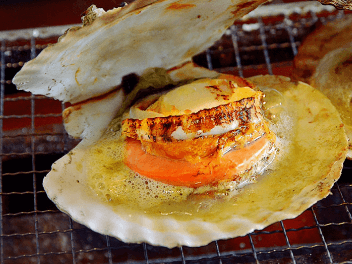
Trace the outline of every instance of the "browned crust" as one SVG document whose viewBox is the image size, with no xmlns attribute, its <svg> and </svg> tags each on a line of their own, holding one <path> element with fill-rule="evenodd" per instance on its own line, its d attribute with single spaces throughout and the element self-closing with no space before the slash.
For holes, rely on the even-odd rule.
<svg viewBox="0 0 352 264">
<path fill-rule="evenodd" d="M 172 133 L 178 128 L 180 127 L 187 133 L 195 133 L 200 130 L 207 132 L 217 126 L 229 124 L 235 120 L 239 121 L 239 127 L 245 127 L 255 119 L 262 119 L 262 115 L 260 109 L 260 104 L 263 94 L 258 92 L 256 97 L 251 97 L 247 98 L 227 104 L 208 109 L 201 110 L 195 113 L 180 115 L 182 116 L 173 116 L 163 117 L 147 118 L 142 120 L 136 119 L 125 119 L 122 123 L 122 133 L 127 136 L 135 139 L 153 142 L 177 142 L 178 140 L 172 137 Z"/>
<path fill-rule="evenodd" d="M 234 130 L 218 135 L 210 135 L 192 139 L 182 140 L 174 142 L 153 142 L 141 140 L 142 145 L 145 151 L 151 154 L 159 156 L 168 157 L 174 159 L 183 159 L 192 162 L 200 162 L 205 157 L 211 156 L 214 158 L 220 158 L 225 154 L 224 151 L 229 147 L 235 149 L 239 149 L 265 135 L 268 135 L 268 139 L 273 143 L 275 138 L 269 136 L 267 124 L 264 121 L 257 124 L 252 123 Z"/>
</svg>

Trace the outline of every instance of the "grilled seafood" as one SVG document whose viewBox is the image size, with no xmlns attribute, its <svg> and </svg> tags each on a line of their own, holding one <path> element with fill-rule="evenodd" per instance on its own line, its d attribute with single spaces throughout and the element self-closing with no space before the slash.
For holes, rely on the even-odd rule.
<svg viewBox="0 0 352 264">
<path fill-rule="evenodd" d="M 139 174 L 168 184 L 195 187 L 214 184 L 218 181 L 229 180 L 236 178 L 241 182 L 239 175 L 249 170 L 264 155 L 272 152 L 275 137 L 268 127 L 267 123 L 264 119 L 261 108 L 262 92 L 254 90 L 248 87 L 238 87 L 239 83 L 247 83 L 242 78 L 219 76 L 223 79 L 203 79 L 177 88 L 168 93 L 154 97 L 155 103 L 147 97 L 146 102 L 152 103 L 148 106 L 143 101 L 136 106 L 141 111 L 145 111 L 142 116 L 151 115 L 160 115 L 160 117 L 138 119 L 126 118 L 122 123 L 122 134 L 130 138 L 127 142 L 127 150 L 126 165 Z M 187 98 L 179 97 L 180 94 L 187 95 Z M 211 108 L 204 109 L 204 105 Z M 147 109 L 142 110 L 141 105 Z"/>
<path fill-rule="evenodd" d="M 256 229 L 261 229 L 279 220 L 295 217 L 318 200 L 327 196 L 333 183 L 339 178 L 347 146 L 346 138 L 339 115 L 328 99 L 310 86 L 302 83 L 292 83 L 289 79 L 279 76 L 258 76 L 249 81 L 231 76 L 222 76 L 216 72 L 198 67 L 190 62 L 192 56 L 204 50 L 220 37 L 233 21 L 255 8 L 266 0 L 181 0 L 147 1 L 136 1 L 133 5 L 109 11 L 91 8 L 85 18 L 83 26 L 69 30 L 58 43 L 46 49 L 34 60 L 26 64 L 14 80 L 18 88 L 73 103 L 63 114 L 66 130 L 73 136 L 83 138 L 78 146 L 52 165 L 52 169 L 44 179 L 43 186 L 49 198 L 63 211 L 79 222 L 100 233 L 116 237 L 126 242 L 143 242 L 170 247 L 182 245 L 201 246 L 215 240 L 244 235 Z M 156 95 L 144 99 L 130 108 L 136 97 L 152 88 L 158 90 Z M 191 97 L 188 92 L 193 87 L 198 87 Z M 263 92 L 265 96 L 261 105 Z"/>
<path fill-rule="evenodd" d="M 127 165 L 126 156 L 129 140 L 135 140 L 122 135 L 121 117 L 113 120 L 99 140 L 84 140 L 67 155 L 54 164 L 52 170 L 44 179 L 44 187 L 49 197 L 75 220 L 88 226 L 97 232 L 117 237 L 126 242 L 143 242 L 170 247 L 179 245 L 196 246 L 204 245 L 216 239 L 222 239 L 244 235 L 256 229 L 261 229 L 279 220 L 295 217 L 317 201 L 327 196 L 334 182 L 339 178 L 347 149 L 347 140 L 339 114 L 325 96 L 307 84 L 290 82 L 289 78 L 277 76 L 257 76 L 249 79 L 265 93 L 263 111 L 270 130 L 276 135 L 275 145 L 279 152 L 267 148 L 264 154 L 254 150 L 261 158 L 257 156 L 245 164 L 252 164 L 252 168 L 238 178 L 212 181 L 217 183 L 200 186 L 189 185 L 189 177 L 185 177 L 188 184 L 172 185 L 137 173 Z M 131 153 L 141 163 L 146 152 L 137 143 L 137 151 Z"/>
</svg>

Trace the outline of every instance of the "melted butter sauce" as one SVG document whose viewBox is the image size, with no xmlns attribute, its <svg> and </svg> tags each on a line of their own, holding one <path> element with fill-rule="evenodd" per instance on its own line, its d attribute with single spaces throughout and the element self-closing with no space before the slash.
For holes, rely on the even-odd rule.
<svg viewBox="0 0 352 264">
<path fill-rule="evenodd" d="M 289 150 L 293 124 L 287 111 L 288 107 L 283 95 L 275 89 L 264 89 L 266 95 L 264 111 L 267 117 L 271 122 L 271 129 L 279 136 L 276 143 L 281 152 L 276 154 L 275 161 L 265 171 L 261 170 L 261 176 L 256 180 L 251 174 L 240 188 L 232 186 L 231 182 L 221 183 L 217 186 L 202 187 L 197 190 L 192 188 L 172 186 L 154 181 L 137 175 L 124 165 L 124 141 L 118 133 L 113 136 L 109 134 L 101 139 L 95 147 L 91 149 L 87 159 L 88 168 L 88 185 L 99 198 L 105 201 L 118 210 L 123 206 L 126 211 L 136 210 L 159 217 L 166 215 L 171 215 L 180 220 L 189 220 L 196 217 L 214 221 L 225 219 L 234 213 L 245 216 L 260 213 L 261 204 L 270 204 L 270 200 L 264 198 L 260 193 L 264 190 L 275 193 L 282 185 L 287 186 L 292 179 L 281 179 L 285 169 L 290 169 L 290 165 L 286 158 L 288 152 L 295 153 Z M 273 182 L 282 182 L 277 186 L 270 186 L 273 181 L 272 177 L 277 179 Z M 247 206 L 252 208 L 255 203 L 257 210 L 247 210 Z M 258 191 L 256 186 L 261 187 Z M 250 184 L 257 181 L 257 184 Z"/>
<path fill-rule="evenodd" d="M 221 225 L 223 231 L 241 230 L 244 226 L 251 227 L 255 224 L 263 227 L 276 221 L 296 216 L 315 202 L 327 196 L 333 183 L 339 177 L 342 149 L 335 146 L 342 146 L 346 143 L 345 135 L 336 129 L 330 129 L 339 127 L 340 123 L 337 113 L 326 114 L 326 106 L 329 101 L 313 91 L 305 92 L 310 87 L 299 86 L 282 92 L 274 89 L 262 88 L 266 95 L 264 108 L 265 116 L 270 122 L 270 129 L 276 134 L 278 151 L 273 162 L 265 169 L 257 179 L 249 177 L 242 188 L 231 188 L 231 183 L 220 183 L 216 188 L 204 188 L 195 192 L 193 188 L 174 187 L 147 180 L 132 173 L 123 164 L 123 143 L 119 135 L 107 134 L 90 152 L 87 160 L 88 170 L 88 183 L 93 192 L 129 221 L 139 221 L 129 215 L 146 214 L 154 219 L 170 216 L 179 221 L 187 221 L 199 219 L 209 222 L 217 223 L 236 218 L 228 225 Z M 193 234 L 200 231 L 194 228 L 186 231 Z M 316 102 L 307 97 L 318 97 Z M 158 231 L 163 231 L 161 226 Z"/>
</svg>

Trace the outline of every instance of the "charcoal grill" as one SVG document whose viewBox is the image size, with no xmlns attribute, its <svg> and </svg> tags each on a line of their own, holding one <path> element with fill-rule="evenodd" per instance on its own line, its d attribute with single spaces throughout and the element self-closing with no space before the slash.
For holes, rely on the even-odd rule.
<svg viewBox="0 0 352 264">
<path fill-rule="evenodd" d="M 112 237 L 100 235 L 73 221 L 66 215 L 57 210 L 54 204 L 47 198 L 42 186 L 42 180 L 53 162 L 65 154 L 79 142 L 69 137 L 63 128 L 61 114 L 65 105 L 58 101 L 17 91 L 11 80 L 24 63 L 33 58 L 50 43 L 54 43 L 57 39 L 70 26 L 65 26 L 0 32 L 1 57 L 0 86 L 0 197 L 0 263 L 205 263 L 209 264 L 242 263 L 352 263 L 352 161 L 345 161 L 342 176 L 332 189 L 330 196 L 314 205 L 295 219 L 280 221 L 260 231 L 254 232 L 246 236 L 232 239 L 215 241 L 206 246 L 196 248 L 182 247 L 170 249 L 143 244 L 126 244 Z M 222 72 L 248 77 L 259 74 L 275 74 L 290 75 L 293 59 L 302 40 L 318 26 L 332 20 L 348 15 L 348 11 L 339 11 L 330 6 L 323 6 L 315 2 L 305 2 L 262 7 L 231 26 L 220 40 L 209 49 L 193 58 L 199 65 Z"/>
</svg>

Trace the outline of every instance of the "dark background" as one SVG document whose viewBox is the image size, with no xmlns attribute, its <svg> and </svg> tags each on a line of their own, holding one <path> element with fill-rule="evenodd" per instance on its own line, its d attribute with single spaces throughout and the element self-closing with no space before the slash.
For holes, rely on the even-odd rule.
<svg viewBox="0 0 352 264">
<path fill-rule="evenodd" d="M 123 2 L 130 2 L 133 0 L 53 0 L 0 0 L 0 31 L 5 30 L 21 29 L 26 28 L 41 27 L 57 25 L 73 24 L 81 22 L 81 15 L 90 5 L 94 4 L 98 7 L 104 8 L 105 10 L 112 9 L 113 7 L 117 7 Z"/>
<path fill-rule="evenodd" d="M 71 24 L 82 23 L 80 18 L 83 13 L 90 5 L 94 4 L 98 7 L 103 8 L 107 11 L 108 10 L 120 6 L 123 1 L 129 3 L 134 0 L 0 0 L 0 31 L 4 30 L 8 30 L 29 28 Z M 283 3 L 301 1 L 307 1 L 305 0 L 272 0 L 271 3 Z"/>
</svg>

